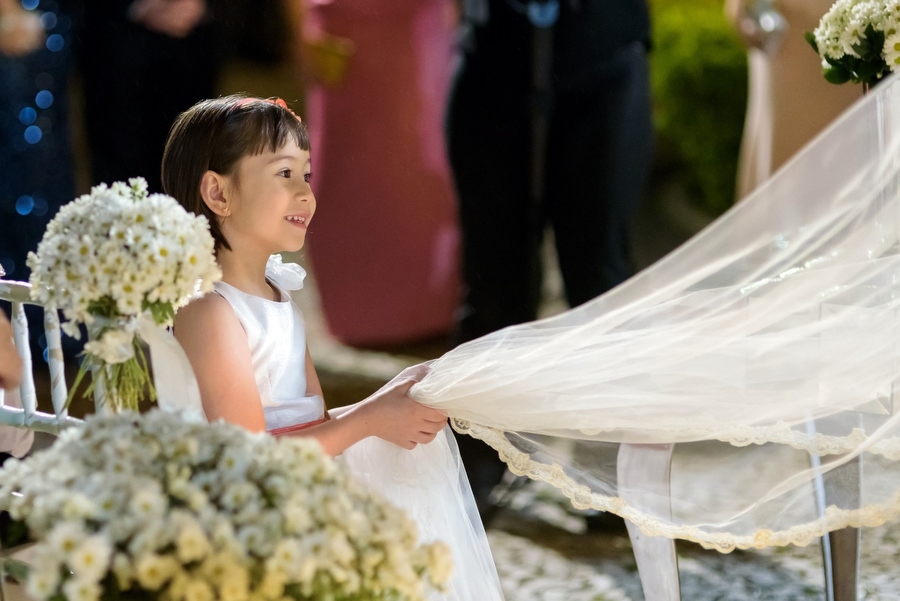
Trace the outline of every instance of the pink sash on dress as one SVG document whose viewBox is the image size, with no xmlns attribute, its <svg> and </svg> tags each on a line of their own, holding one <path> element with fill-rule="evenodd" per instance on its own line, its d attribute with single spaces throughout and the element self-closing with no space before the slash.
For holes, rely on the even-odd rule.
<svg viewBox="0 0 900 601">
<path fill-rule="evenodd" d="M 298 432 L 313 426 L 319 425 L 330 420 L 326 412 L 326 417 L 318 420 L 274 429 L 268 431 L 269 434 L 275 436 L 279 436 Z"/>
</svg>

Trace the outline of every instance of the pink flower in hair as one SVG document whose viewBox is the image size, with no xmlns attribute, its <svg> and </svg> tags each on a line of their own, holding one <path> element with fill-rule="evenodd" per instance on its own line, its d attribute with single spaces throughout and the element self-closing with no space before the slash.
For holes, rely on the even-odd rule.
<svg viewBox="0 0 900 601">
<path fill-rule="evenodd" d="M 279 97 L 273 98 L 264 98 L 248 97 L 237 101 L 234 106 L 235 109 L 255 102 L 268 102 L 284 109 L 291 113 L 297 120 L 302 122 L 302 118 L 294 113 L 283 99 Z"/>
</svg>

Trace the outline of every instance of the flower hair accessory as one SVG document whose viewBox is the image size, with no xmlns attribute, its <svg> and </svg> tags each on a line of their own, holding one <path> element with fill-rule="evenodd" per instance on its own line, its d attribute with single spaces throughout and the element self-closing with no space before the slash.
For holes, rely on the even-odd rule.
<svg viewBox="0 0 900 601">
<path fill-rule="evenodd" d="M 255 102 L 266 102 L 282 108 L 286 110 L 298 120 L 298 122 L 303 122 L 300 116 L 296 115 L 283 99 L 279 97 L 271 98 L 264 98 L 248 97 L 237 101 L 234 106 L 234 109 L 236 109 Z"/>
</svg>

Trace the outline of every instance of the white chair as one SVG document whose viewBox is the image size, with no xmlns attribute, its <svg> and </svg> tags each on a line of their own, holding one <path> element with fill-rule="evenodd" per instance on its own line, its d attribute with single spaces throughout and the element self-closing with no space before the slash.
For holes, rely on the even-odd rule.
<svg viewBox="0 0 900 601">
<path fill-rule="evenodd" d="M 36 395 L 28 325 L 24 310 L 25 304 L 40 305 L 30 298 L 31 287 L 28 283 L 0 280 L 0 300 L 12 302 L 12 312 L 11 319 L 14 337 L 14 343 L 23 363 L 23 379 L 19 391 L 21 407 L 6 404 L 4 391 L 0 388 L 0 424 L 56 434 L 62 429 L 82 421 L 69 416 L 66 407 L 67 395 L 59 318 L 55 307 L 44 307 L 44 332 L 47 340 L 53 414 L 36 411 Z"/>
<path fill-rule="evenodd" d="M 675 444 L 653 445 L 621 444 L 618 454 L 617 476 L 623 498 L 627 501 L 633 493 L 623 492 L 638 490 L 658 500 L 659 506 L 655 508 L 660 515 L 671 515 L 670 496 L 670 480 L 672 456 Z M 681 601 L 678 563 L 674 540 L 661 536 L 653 537 L 643 534 L 636 525 L 626 522 L 646 601 Z M 832 532 L 822 540 L 826 601 L 856 601 L 859 558 L 859 529 L 847 528 Z M 818 507 L 823 513 L 830 496 L 827 481 L 817 481 L 816 494 Z M 851 461 L 837 469 L 845 471 L 845 476 L 859 478 L 860 470 L 858 461 Z M 814 465 L 818 458 L 813 456 L 811 461 Z"/>
</svg>

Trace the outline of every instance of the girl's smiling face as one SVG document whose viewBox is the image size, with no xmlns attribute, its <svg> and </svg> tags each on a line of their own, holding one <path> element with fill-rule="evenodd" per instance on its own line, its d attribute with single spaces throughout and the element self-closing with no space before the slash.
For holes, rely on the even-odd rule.
<svg viewBox="0 0 900 601">
<path fill-rule="evenodd" d="M 300 148 L 294 140 L 290 140 L 276 152 L 268 151 L 240 159 L 232 175 L 227 177 L 229 185 L 225 195 L 228 200 L 228 214 L 220 221 L 223 234 L 230 244 L 240 246 L 250 244 L 271 254 L 283 251 L 293 252 L 303 248 L 308 226 L 316 210 L 316 201 L 310 185 L 311 175 L 310 152 Z"/>
</svg>

